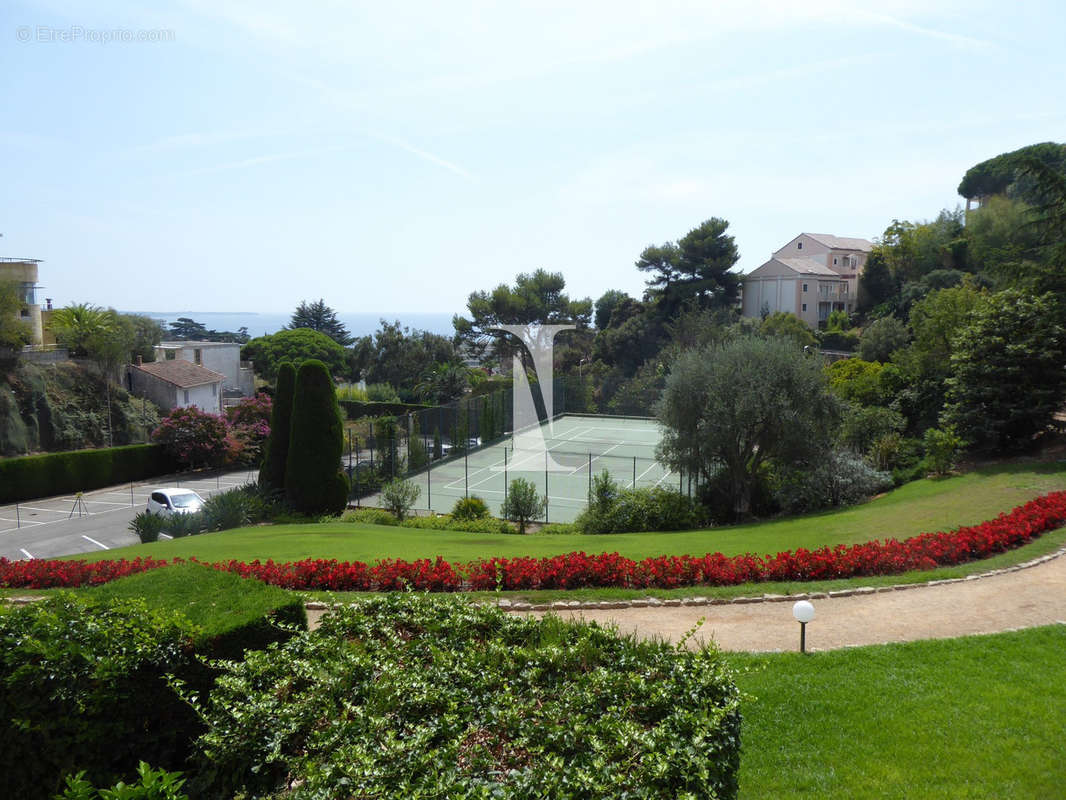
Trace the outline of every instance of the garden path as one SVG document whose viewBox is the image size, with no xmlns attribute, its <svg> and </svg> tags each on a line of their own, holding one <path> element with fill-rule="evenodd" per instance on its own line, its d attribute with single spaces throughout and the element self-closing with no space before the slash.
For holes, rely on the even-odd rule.
<svg viewBox="0 0 1066 800">
<path fill-rule="evenodd" d="M 855 646 L 990 633 L 1057 623 L 1066 625 L 1066 553 L 1030 568 L 973 580 L 862 595 L 813 600 L 817 618 L 807 626 L 807 649 L 824 650 Z M 580 610 L 560 612 L 563 617 L 616 625 L 621 633 L 634 633 L 643 638 L 660 637 L 676 643 L 702 619 L 702 625 L 689 641 L 694 645 L 712 638 L 725 651 L 774 651 L 799 649 L 799 625 L 792 617 L 792 602 L 762 602 L 749 604 Z"/>
</svg>

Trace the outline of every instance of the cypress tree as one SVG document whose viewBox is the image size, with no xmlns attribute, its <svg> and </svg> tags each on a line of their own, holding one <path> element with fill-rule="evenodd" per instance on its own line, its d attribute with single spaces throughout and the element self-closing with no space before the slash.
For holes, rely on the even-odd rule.
<svg viewBox="0 0 1066 800">
<path fill-rule="evenodd" d="M 348 480 L 342 469 L 343 439 L 343 420 L 336 397 L 334 385 L 326 364 L 316 359 L 302 362 L 296 377 L 292 406 L 291 429 L 285 473 L 285 488 L 287 501 L 295 510 L 309 514 L 339 513 L 346 507 L 349 489 Z"/>
<path fill-rule="evenodd" d="M 283 362 L 279 366 L 270 424 L 270 433 L 265 447 L 258 481 L 261 486 L 277 491 L 283 491 L 285 487 L 285 474 L 289 445 L 291 418 L 296 370 L 291 362 Z"/>
</svg>

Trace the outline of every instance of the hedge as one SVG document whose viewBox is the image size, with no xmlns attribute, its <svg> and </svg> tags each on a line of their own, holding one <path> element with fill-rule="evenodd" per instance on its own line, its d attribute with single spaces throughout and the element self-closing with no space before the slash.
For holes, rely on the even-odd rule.
<svg viewBox="0 0 1066 800">
<path fill-rule="evenodd" d="M 84 769 L 90 782 L 108 785 L 133 773 L 141 759 L 168 770 L 185 769 L 196 739 L 205 730 L 199 717 L 168 681 L 167 673 L 177 676 L 191 692 L 203 695 L 210 689 L 218 672 L 201 658 L 241 659 L 245 649 L 263 649 L 273 642 L 285 642 L 291 634 L 272 625 L 267 617 L 306 629 L 306 615 L 300 598 L 269 586 L 191 564 L 150 575 L 138 575 L 77 596 L 66 593 L 37 603 L 0 612 L 0 752 L 4 753 L 3 797 L 50 798 L 60 789 L 64 776 Z"/>
<path fill-rule="evenodd" d="M 177 466 L 161 445 L 149 444 L 73 451 L 12 458 L 0 460 L 0 503 L 8 503 L 91 490 L 157 476 L 176 471 Z"/>
<path fill-rule="evenodd" d="M 524 557 L 483 559 L 469 563 L 451 563 L 441 558 L 410 561 L 386 559 L 373 564 L 313 558 L 291 563 L 226 561 L 210 566 L 293 590 L 366 591 L 420 590 L 427 591 L 573 589 L 587 587 L 660 588 L 773 581 L 812 581 L 896 574 L 970 562 L 1023 545 L 1043 533 L 1066 525 L 1066 491 L 1045 495 L 989 521 L 948 532 L 924 533 L 901 541 L 893 539 L 809 550 L 805 548 L 768 555 L 710 553 L 702 556 L 662 556 L 635 561 L 614 553 L 590 554 L 579 552 L 543 558 Z M 0 587 L 37 589 L 96 585 L 133 573 L 168 566 L 167 560 L 145 559 L 94 562 L 29 560 L 12 562 L 0 557 Z"/>
<path fill-rule="evenodd" d="M 292 404 L 289 445 L 285 470 L 285 493 L 288 504 L 296 511 L 309 514 L 340 514 L 347 505 L 349 482 L 340 465 L 344 444 L 343 422 L 335 394 L 335 388 L 325 363 L 309 359 L 301 364 L 296 376 Z"/>
</svg>

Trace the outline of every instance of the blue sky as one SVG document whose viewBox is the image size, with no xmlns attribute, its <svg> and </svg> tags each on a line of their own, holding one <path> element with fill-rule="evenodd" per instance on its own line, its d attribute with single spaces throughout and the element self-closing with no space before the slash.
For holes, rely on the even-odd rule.
<svg viewBox="0 0 1066 800">
<path fill-rule="evenodd" d="M 41 281 L 58 304 L 89 302 L 121 308 L 289 311 L 303 298 L 321 298 L 342 312 L 460 311 L 468 294 L 540 267 L 565 273 L 571 295 L 597 297 L 610 287 L 640 294 L 644 281 L 632 264 L 645 245 L 676 239 L 710 215 L 729 219 L 746 272 L 802 230 L 874 238 L 895 218 L 924 219 L 960 202 L 954 191 L 965 169 L 982 159 L 1034 142 L 1066 139 L 1064 8 L 1060 2 L 836 2 L 466 2 L 282 2 L 251 0 L 186 0 L 182 2 L 8 2 L 0 10 L 0 74 L 5 120 L 0 136 L 4 189 L 0 196 L 0 255 L 42 258 Z M 153 38 L 163 41 L 99 41 L 115 29 Z"/>
</svg>

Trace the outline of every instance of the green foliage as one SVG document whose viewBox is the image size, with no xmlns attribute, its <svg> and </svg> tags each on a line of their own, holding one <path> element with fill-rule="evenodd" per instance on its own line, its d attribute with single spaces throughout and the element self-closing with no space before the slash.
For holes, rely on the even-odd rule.
<svg viewBox="0 0 1066 800">
<path fill-rule="evenodd" d="M 174 513 L 165 517 L 163 532 L 175 539 L 202 533 L 205 529 L 205 521 L 202 512 L 192 513 Z"/>
<path fill-rule="evenodd" d="M 395 515 L 398 520 L 402 521 L 411 509 L 421 493 L 420 487 L 411 481 L 395 478 L 382 487 L 380 496 L 383 506 L 389 511 Z"/>
<path fill-rule="evenodd" d="M 142 511 L 134 516 L 128 526 L 128 530 L 138 535 L 142 543 L 149 543 L 158 541 L 159 535 L 163 530 L 165 525 L 165 520 L 162 516 L 150 513 L 146 511 Z"/>
<path fill-rule="evenodd" d="M 948 402 L 943 415 L 944 422 L 955 425 L 959 434 L 977 449 L 999 451 L 1017 449 L 1029 445 L 1034 436 L 1046 430 L 1061 405 L 1066 386 L 1066 335 L 1061 324 L 1062 309 L 1051 295 L 1032 297 L 1017 289 L 990 295 L 988 304 L 975 310 L 970 323 L 954 337 L 951 361 L 952 376 L 948 380 Z"/>
<path fill-rule="evenodd" d="M 302 363 L 296 377 L 291 418 L 290 439 L 285 472 L 285 489 L 287 501 L 297 512 L 315 514 L 340 514 L 346 506 L 349 490 L 348 480 L 341 468 L 341 458 L 344 448 L 342 419 L 335 395 L 333 383 L 326 365 L 320 361 L 310 360 Z"/>
<path fill-rule="evenodd" d="M 6 280 L 0 282 L 0 350 L 9 349 L 16 352 L 32 341 L 32 329 L 29 323 L 22 321 L 20 313 L 26 306 L 21 296 L 18 282 Z"/>
<path fill-rule="evenodd" d="M 408 466 L 411 471 L 417 471 L 423 469 L 429 462 L 429 456 L 427 448 L 420 435 L 413 433 L 408 440 Z"/>
<path fill-rule="evenodd" d="M 665 386 L 667 371 L 664 364 L 654 361 L 648 361 L 643 364 L 632 377 L 627 379 L 620 384 L 606 405 L 607 412 L 611 414 L 645 416 L 652 414 Z"/>
<path fill-rule="evenodd" d="M 830 313 L 826 321 L 826 330 L 830 332 L 843 332 L 848 330 L 851 326 L 851 321 L 847 313 L 842 310 L 835 310 Z"/>
<path fill-rule="evenodd" d="M 816 334 L 820 348 L 831 351 L 854 352 L 857 348 L 859 344 L 859 337 L 855 332 L 851 331 L 844 332 L 840 331 L 818 331 Z"/>
<path fill-rule="evenodd" d="M 858 279 L 858 307 L 860 311 L 867 313 L 891 300 L 894 296 L 897 290 L 896 282 L 892 275 L 884 254 L 881 248 L 875 248 L 870 254 Z"/>
<path fill-rule="evenodd" d="M 807 346 L 814 346 L 817 342 L 814 334 L 806 323 L 794 314 L 788 312 L 780 311 L 768 315 L 759 322 L 759 332 L 763 335 L 769 337 L 778 337 L 790 340 L 800 347 Z"/>
<path fill-rule="evenodd" d="M 894 353 L 906 346 L 909 338 L 906 325 L 894 317 L 888 316 L 874 321 L 863 331 L 859 345 L 859 355 L 863 360 L 873 362 L 888 362 Z"/>
<path fill-rule="evenodd" d="M 449 338 L 438 334 L 406 328 L 398 321 L 390 323 L 382 318 L 380 328 L 374 335 L 360 338 L 354 345 L 350 361 L 353 374 L 367 381 L 370 399 L 392 402 L 399 400 L 413 401 L 415 397 L 413 390 L 420 377 L 435 364 L 456 362 L 458 358 L 456 347 Z M 374 384 L 389 384 L 388 396 L 376 397 Z"/>
<path fill-rule="evenodd" d="M 248 342 L 250 338 L 246 327 L 239 328 L 237 332 L 224 331 L 220 332 L 212 329 L 207 329 L 205 325 L 187 317 L 180 317 L 175 321 L 170 323 L 166 335 L 168 339 L 182 341 L 202 341 L 223 342 L 244 344 Z"/>
<path fill-rule="evenodd" d="M 195 405 L 173 408 L 152 433 L 152 440 L 163 447 L 175 462 L 183 468 L 192 469 L 199 467 L 221 467 L 226 460 L 228 448 L 228 426 L 223 416 L 202 411 Z"/>
<path fill-rule="evenodd" d="M 520 477 L 512 480 L 508 488 L 507 496 L 501 510 L 502 515 L 506 519 L 517 523 L 520 534 L 524 534 L 527 523 L 543 515 L 547 506 L 547 498 L 539 496 L 535 484 Z"/>
<path fill-rule="evenodd" d="M 615 493 L 601 493 L 603 487 L 597 486 L 594 490 L 594 503 L 575 520 L 574 526 L 584 534 L 620 533 L 642 531 L 663 531 L 688 530 L 699 527 L 706 521 L 698 501 L 681 494 L 677 491 L 660 488 L 614 489 Z"/>
<path fill-rule="evenodd" d="M 33 605 L 0 612 L 0 752 L 4 753 L 4 786 L 7 797 L 49 798 L 60 790 L 65 776 L 82 769 L 92 782 L 109 783 L 131 772 L 142 758 L 170 769 L 182 766 L 191 741 L 199 731 L 199 722 L 192 710 L 172 692 L 164 676 L 167 671 L 189 675 L 198 669 L 189 642 L 198 632 L 176 611 L 154 608 L 140 598 L 99 604 L 66 592 Z"/>
<path fill-rule="evenodd" d="M 957 432 L 953 425 L 946 425 L 942 428 L 931 428 L 925 431 L 923 441 L 926 457 L 926 463 L 932 473 L 939 476 L 947 475 L 954 467 L 958 456 L 967 443 Z"/>
<path fill-rule="evenodd" d="M 258 477 L 259 484 L 265 488 L 282 493 L 285 488 L 285 475 L 291 431 L 292 408 L 296 376 L 296 370 L 291 362 L 282 362 L 277 369 L 277 378 L 270 423 L 270 434 L 264 448 L 263 462 Z"/>
<path fill-rule="evenodd" d="M 22 457 L 0 460 L 0 504 L 91 490 L 160 475 L 173 470 L 175 465 L 160 445 L 131 445 L 121 447 Z"/>
<path fill-rule="evenodd" d="M 214 494 L 206 499 L 200 513 L 202 517 L 205 531 L 219 531 L 242 527 L 249 524 L 252 520 L 252 505 L 248 495 L 242 488 L 237 488 Z"/>
<path fill-rule="evenodd" d="M 613 311 L 622 303 L 627 300 L 632 300 L 627 293 L 619 290 L 608 290 L 595 302 L 594 321 L 595 328 L 600 331 L 606 329 L 611 321 Z"/>
<path fill-rule="evenodd" d="M 386 403 L 396 403 L 401 402 L 398 394 L 391 384 L 387 383 L 369 383 L 366 389 L 367 399 L 369 402 Z"/>
<path fill-rule="evenodd" d="M 256 373 L 271 383 L 277 379 L 278 369 L 283 362 L 291 362 L 297 369 L 306 361 L 314 360 L 324 363 L 331 374 L 342 375 L 346 372 L 347 358 L 345 349 L 326 334 L 307 328 L 300 328 L 293 330 L 283 330 L 274 334 L 252 339 L 241 350 L 242 359 L 254 361 Z"/>
<path fill-rule="evenodd" d="M 483 519 L 489 517 L 489 508 L 483 499 L 476 495 L 457 499 L 452 509 L 451 514 L 452 518 L 458 520 L 470 520 Z"/>
<path fill-rule="evenodd" d="M 885 368 L 881 363 L 864 361 L 860 358 L 849 358 L 836 361 L 826 366 L 830 390 L 843 400 L 864 405 L 884 405 L 891 399 L 891 395 L 883 384 L 882 378 Z"/>
<path fill-rule="evenodd" d="M 513 534 L 517 532 L 514 526 L 505 521 L 489 517 L 477 519 L 463 519 L 448 515 L 439 516 L 413 517 L 406 518 L 399 524 L 405 528 L 457 531 L 474 533 Z"/>
<path fill-rule="evenodd" d="M 729 223 L 724 219 L 712 217 L 690 231 L 675 244 L 670 241 L 660 247 L 645 248 L 635 265 L 639 270 L 650 273 L 647 295 L 655 300 L 660 316 L 667 318 L 675 315 L 685 303 L 690 303 L 698 308 L 727 307 L 735 301 L 740 283 L 738 275 L 730 271 L 740 257 L 734 238 L 726 233 Z"/>
<path fill-rule="evenodd" d="M 209 729 L 200 740 L 201 760 L 212 772 L 211 795 L 271 796 L 280 791 L 296 800 L 318 797 L 364 797 L 546 797 L 617 798 L 620 785 L 634 798 L 736 798 L 740 749 L 739 698 L 719 653 L 713 648 L 687 649 L 618 635 L 599 626 L 512 616 L 460 600 L 400 594 L 373 597 L 325 616 L 316 635 L 294 638 L 278 649 L 252 655 L 242 663 L 227 664 L 217 689 L 199 705 Z"/>
<path fill-rule="evenodd" d="M 672 469 L 706 477 L 724 471 L 735 516 L 741 519 L 750 512 L 752 491 L 764 463 L 774 460 L 786 465 L 814 461 L 827 451 L 838 414 L 838 402 L 827 390 L 825 374 L 818 359 L 808 358 L 789 341 L 742 336 L 721 345 L 681 353 L 667 379 L 658 414 L 665 431 L 660 444 L 661 455 Z"/>
<path fill-rule="evenodd" d="M 442 405 L 456 400 L 462 396 L 470 384 L 470 370 L 461 363 L 440 363 L 433 365 L 423 372 L 420 380 L 413 388 L 414 393 L 421 401 L 437 405 Z"/>
<path fill-rule="evenodd" d="M 891 475 L 876 470 L 855 454 L 844 451 L 833 451 L 809 467 L 780 470 L 776 480 L 775 498 L 783 511 L 794 514 L 809 512 L 834 507 L 854 505 L 892 487 L 893 483 Z"/>
<path fill-rule="evenodd" d="M 341 520 L 344 522 L 351 522 L 355 523 L 397 526 L 399 522 L 398 518 L 393 514 L 381 509 L 373 508 L 347 509 L 342 515 Z"/>
<path fill-rule="evenodd" d="M 841 444 L 859 453 L 867 453 L 875 441 L 892 434 L 900 434 L 905 429 L 906 421 L 900 413 L 892 409 L 874 406 L 852 405 L 847 406 L 841 422 L 839 436 Z"/>
<path fill-rule="evenodd" d="M 84 777 L 85 773 L 81 771 L 76 775 L 67 775 L 65 791 L 58 796 L 58 800 L 188 800 L 188 796 L 180 791 L 185 782 L 180 772 L 168 772 L 164 770 L 153 770 L 148 763 L 141 761 L 137 768 L 138 780 L 133 784 L 128 785 L 121 781 L 109 789 L 105 788 L 97 789 Z"/>
<path fill-rule="evenodd" d="M 1032 204 L 1040 200 L 1041 196 L 1033 178 L 1026 170 L 1027 161 L 1034 160 L 1056 172 L 1066 174 L 1066 145 L 1053 142 L 1045 142 L 1028 146 L 990 158 L 971 167 L 965 174 L 958 187 L 958 193 L 967 198 L 977 198 L 1000 194 L 1016 197 Z"/>
<path fill-rule="evenodd" d="M 325 334 L 343 347 L 350 345 L 353 340 L 346 327 L 337 319 L 336 312 L 325 304 L 322 298 L 312 303 L 302 301 L 292 315 L 288 328 L 292 330 L 301 329 L 309 329 Z"/>
</svg>

